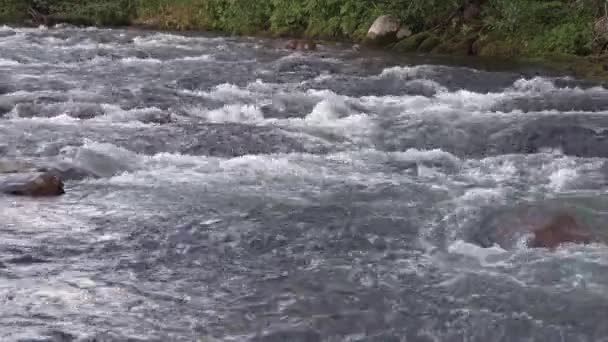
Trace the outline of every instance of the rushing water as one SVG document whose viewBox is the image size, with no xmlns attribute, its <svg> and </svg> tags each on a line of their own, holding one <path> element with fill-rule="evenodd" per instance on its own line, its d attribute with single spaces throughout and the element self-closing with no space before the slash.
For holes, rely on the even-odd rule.
<svg viewBox="0 0 608 342">
<path fill-rule="evenodd" d="M 599 85 L 563 77 L 535 76 L 536 70 L 484 71 L 468 67 L 443 66 L 416 59 L 357 52 L 327 44 L 314 53 L 303 54 L 279 49 L 280 42 L 257 39 L 186 36 L 143 31 L 60 28 L 22 29 L 0 27 L 0 156 L 3 160 L 67 162 L 93 171 L 101 177 L 67 181 L 65 196 L 51 199 L 0 198 L 0 341 L 375 341 L 608 341 L 608 248 L 601 245 L 565 246 L 555 250 L 482 248 L 476 241 L 483 234 L 486 215 L 526 202 L 583 208 L 601 230 L 608 217 L 608 90 Z"/>
</svg>

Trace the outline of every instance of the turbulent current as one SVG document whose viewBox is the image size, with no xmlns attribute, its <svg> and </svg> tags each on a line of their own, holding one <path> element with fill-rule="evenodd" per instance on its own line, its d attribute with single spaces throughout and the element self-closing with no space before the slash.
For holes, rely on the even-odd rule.
<svg viewBox="0 0 608 342">
<path fill-rule="evenodd" d="M 536 68 L 448 65 L 420 57 L 391 56 L 378 52 L 359 52 L 334 44 L 321 45 L 316 52 L 300 53 L 281 49 L 282 42 L 262 39 L 187 35 L 131 30 L 79 29 L 68 27 L 26 29 L 4 27 L 0 29 L 0 159 L 6 161 L 68 163 L 91 171 L 98 177 L 66 180 L 65 195 L 55 198 L 19 198 L 0 195 L 0 341 L 234 341 L 285 342 L 346 341 L 608 341 L 608 247 L 601 244 L 565 245 L 554 250 L 520 247 L 509 249 L 483 244 L 488 216 L 522 203 L 551 203 L 583 211 L 599 230 L 608 228 L 608 90 L 600 84 L 547 74 Z"/>
</svg>

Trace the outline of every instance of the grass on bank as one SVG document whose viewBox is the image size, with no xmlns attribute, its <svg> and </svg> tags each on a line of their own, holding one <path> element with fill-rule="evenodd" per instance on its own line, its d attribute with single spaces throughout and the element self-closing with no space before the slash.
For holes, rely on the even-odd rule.
<svg viewBox="0 0 608 342">
<path fill-rule="evenodd" d="M 450 52 L 450 44 L 458 45 L 462 40 L 476 40 L 475 52 L 480 55 L 497 56 L 587 55 L 604 50 L 606 43 L 594 34 L 593 24 L 604 12 L 607 0 L 355 0 L 113 0 L 0 0 L 0 22 L 22 22 L 29 17 L 26 9 L 30 7 L 54 21 L 65 21 L 77 24 L 113 26 L 132 24 L 146 24 L 160 29 L 193 30 L 210 30 L 238 34 L 268 34 L 278 36 L 306 36 L 316 38 L 361 40 L 375 18 L 383 14 L 391 14 L 406 22 L 414 33 L 424 33 L 433 37 L 435 43 L 445 45 L 440 51 Z M 469 21 L 455 20 L 453 14 L 464 5 L 477 4 L 481 9 L 481 16 Z"/>
</svg>

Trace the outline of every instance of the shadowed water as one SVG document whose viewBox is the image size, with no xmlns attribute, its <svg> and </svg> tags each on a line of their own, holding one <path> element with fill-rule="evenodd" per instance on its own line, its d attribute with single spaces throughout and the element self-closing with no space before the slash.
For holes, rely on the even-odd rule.
<svg viewBox="0 0 608 342">
<path fill-rule="evenodd" d="M 487 243 L 492 215 L 524 202 L 547 203 L 583 210 L 596 230 L 607 229 L 608 91 L 599 84 L 552 76 L 532 76 L 531 67 L 489 68 L 439 65 L 423 58 L 357 52 L 327 44 L 314 53 L 301 54 L 277 48 L 282 43 L 260 39 L 189 36 L 144 31 L 61 28 L 19 29 L 0 27 L 0 161 L 0 170 L 15 168 L 16 162 L 73 164 L 89 172 L 66 182 L 66 195 L 54 199 L 0 198 L 0 341 L 375 341 L 608 341 L 608 248 L 601 245 L 565 246 L 553 251 L 520 247 L 507 251 Z"/>
</svg>

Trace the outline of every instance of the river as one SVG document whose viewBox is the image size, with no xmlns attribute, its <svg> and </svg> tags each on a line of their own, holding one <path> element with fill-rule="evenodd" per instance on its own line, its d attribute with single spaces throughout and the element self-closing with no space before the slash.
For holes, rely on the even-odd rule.
<svg viewBox="0 0 608 342">
<path fill-rule="evenodd" d="M 600 226 L 608 217 L 608 90 L 600 84 L 547 73 L 531 66 L 498 68 L 438 62 L 422 56 L 399 57 L 380 52 L 359 52 L 333 44 L 322 44 L 316 52 L 302 53 L 281 49 L 281 40 L 174 34 L 130 29 L 16 28 L 0 27 L 0 158 L 4 160 L 64 162 L 92 170 L 100 177 L 66 181 L 66 195 L 55 198 L 17 198 L 0 195 L 0 341 L 232 341 L 289 342 L 345 341 L 608 341 L 608 247 L 600 244 L 566 245 L 555 250 L 520 247 L 507 250 L 478 243 L 487 214 L 525 202 L 550 202 L 584 209 Z"/>
</svg>

